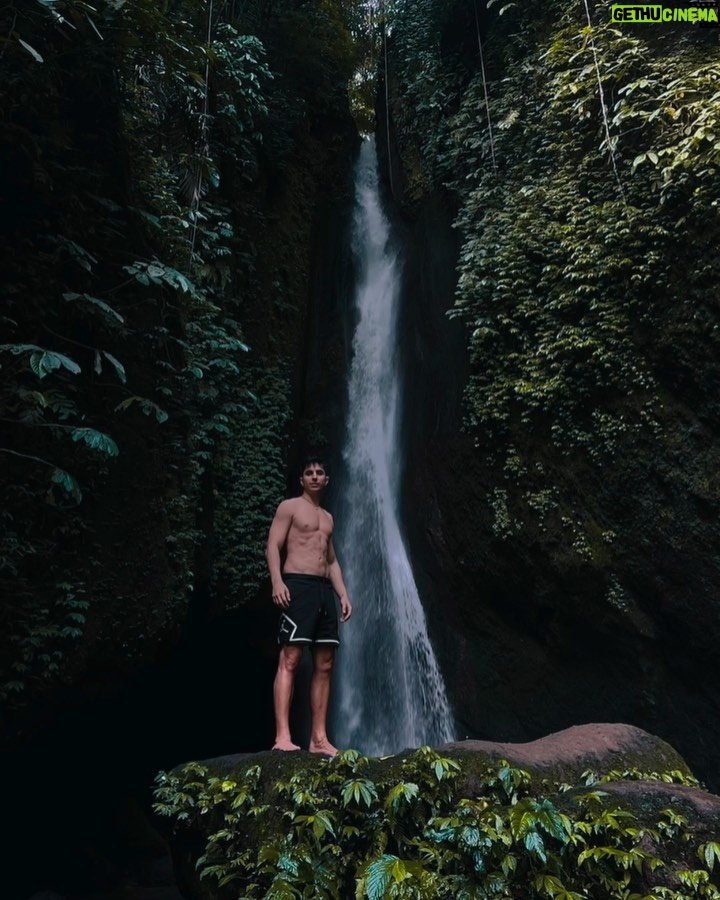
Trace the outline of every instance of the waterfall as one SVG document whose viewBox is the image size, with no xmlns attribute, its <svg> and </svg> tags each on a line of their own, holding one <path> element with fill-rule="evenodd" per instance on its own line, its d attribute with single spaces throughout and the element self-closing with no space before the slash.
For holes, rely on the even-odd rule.
<svg viewBox="0 0 720 900">
<path fill-rule="evenodd" d="M 358 272 L 355 301 L 357 319 L 349 380 L 344 465 L 338 495 L 335 544 L 355 613 L 349 623 L 342 627 L 337 676 L 334 733 L 341 746 L 356 748 L 369 755 L 381 755 L 424 744 L 436 744 L 452 739 L 452 719 L 442 678 L 428 637 L 426 623 L 399 524 L 398 503 L 401 469 L 398 451 L 400 415 L 397 319 L 401 268 L 388 221 L 381 208 L 374 141 L 364 141 L 357 164 L 353 246 Z"/>
</svg>

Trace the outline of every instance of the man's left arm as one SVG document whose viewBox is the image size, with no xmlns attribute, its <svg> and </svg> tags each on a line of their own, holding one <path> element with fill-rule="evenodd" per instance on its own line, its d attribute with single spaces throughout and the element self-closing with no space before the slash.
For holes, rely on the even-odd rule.
<svg viewBox="0 0 720 900">
<path fill-rule="evenodd" d="M 341 568 L 334 550 L 334 548 L 331 538 L 328 545 L 328 559 L 329 567 L 328 576 L 331 582 L 332 586 L 340 601 L 341 609 L 341 613 L 340 622 L 346 622 L 352 614 L 352 606 L 350 602 L 344 582 Z"/>
</svg>

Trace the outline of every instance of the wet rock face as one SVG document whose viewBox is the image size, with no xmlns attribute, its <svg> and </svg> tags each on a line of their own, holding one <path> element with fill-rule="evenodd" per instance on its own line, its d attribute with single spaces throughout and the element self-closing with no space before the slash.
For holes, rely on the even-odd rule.
<svg viewBox="0 0 720 900">
<path fill-rule="evenodd" d="M 717 665 L 720 516 L 714 477 L 720 466 L 711 427 L 713 401 L 698 387 L 704 364 L 712 372 L 701 345 L 694 363 L 689 343 L 678 331 L 674 346 L 689 380 L 665 379 L 661 435 L 651 439 L 632 431 L 620 443 L 612 466 L 595 465 L 580 455 L 562 458 L 547 442 L 517 425 L 507 441 L 520 449 L 528 468 L 542 466 L 542 483 L 556 485 L 560 507 L 543 515 L 528 507 L 522 492 L 542 488 L 527 475 L 521 490 L 493 460 L 493 444 L 463 433 L 462 392 L 467 379 L 466 336 L 446 314 L 452 308 L 457 247 L 450 206 L 438 194 L 429 194 L 407 213 L 403 300 L 404 425 L 406 470 L 403 517 L 415 574 L 458 723 L 458 735 L 501 740 L 531 740 L 547 732 L 583 722 L 621 718 L 662 735 L 680 748 L 703 779 L 716 788 L 720 783 L 715 750 L 720 736 L 720 700 L 710 687 Z M 671 337 L 666 334 L 654 349 L 656 370 L 661 373 Z M 564 516 L 581 522 L 568 528 Z"/>
<path fill-rule="evenodd" d="M 417 10 L 394 25 L 379 110 L 381 156 L 394 197 L 422 251 L 407 261 L 407 309 L 427 308 L 430 323 L 454 304 L 450 270 L 464 267 L 458 300 L 472 310 L 467 335 L 499 325 L 496 344 L 475 341 L 473 401 L 476 417 L 497 427 L 494 439 L 478 425 L 472 437 L 465 435 L 458 395 L 467 383 L 467 360 L 442 329 L 433 330 L 431 378 L 424 377 L 426 347 L 409 328 L 407 346 L 419 351 L 407 361 L 407 471 L 404 513 L 416 577 L 458 722 L 458 734 L 498 740 L 525 740 L 581 722 L 620 718 L 659 733 L 678 746 L 704 780 L 720 786 L 716 750 L 720 734 L 720 701 L 714 687 L 718 662 L 720 559 L 720 454 L 717 440 L 719 364 L 716 260 L 704 250 L 718 240 L 715 208 L 685 194 L 666 220 L 656 198 L 636 184 L 648 223 L 670 234 L 661 272 L 654 273 L 631 308 L 629 287 L 620 282 L 601 291 L 611 318 L 632 308 L 625 325 L 629 365 L 648 373 L 642 387 L 614 380 L 618 363 L 605 356 L 613 387 L 605 393 L 590 375 L 584 385 L 572 363 L 557 406 L 539 404 L 531 410 L 513 398 L 534 383 L 532 358 L 545 337 L 560 334 L 568 323 L 588 327 L 594 338 L 605 334 L 605 325 L 587 318 L 582 302 L 541 327 L 523 326 L 520 282 L 511 290 L 489 288 L 509 275 L 510 259 L 498 250 L 517 247 L 524 279 L 533 270 L 518 238 L 541 230 L 543 202 L 527 209 L 528 233 L 499 225 L 503 215 L 514 220 L 513 190 L 555 191 L 554 171 L 581 122 L 544 121 L 538 131 L 553 145 L 546 168 L 530 153 L 522 158 L 512 181 L 513 137 L 506 143 L 499 173 L 511 207 L 493 219 L 492 190 L 484 191 L 490 161 L 479 154 L 452 156 L 452 178 L 446 179 L 449 146 L 463 140 L 462 114 L 473 110 L 473 137 L 482 133 L 482 102 L 462 78 L 479 87 L 476 37 L 485 37 L 494 117 L 530 114 L 534 99 L 519 89 L 502 97 L 514 66 L 506 31 L 492 11 L 475 23 L 466 4 L 431 4 L 426 18 Z M 452 76 L 431 116 L 417 113 L 417 82 L 406 62 L 417 22 L 431 23 L 439 43 L 422 47 L 437 73 Z M 441 247 L 446 226 L 439 197 L 461 209 L 456 219 L 463 242 L 458 258 L 433 260 L 449 277 L 424 293 L 433 247 Z M 553 435 L 564 430 L 570 398 L 579 424 L 596 414 L 623 427 L 587 431 L 593 437 L 568 440 L 561 451 Z M 520 53 L 529 65 L 550 49 L 554 27 L 552 5 L 536 18 L 537 30 Z M 678 33 L 647 44 L 647 61 L 674 60 L 692 38 Z M 715 35 L 694 42 L 688 72 L 698 58 L 717 59 Z M 544 309 L 548 298 L 537 275 L 527 293 Z M 645 254 L 626 245 L 633 271 L 642 270 Z M 432 207 L 432 239 L 424 241 L 422 224 Z M 595 142 L 588 134 L 587 144 L 576 148 L 578 165 Z M 493 412 L 493 392 L 511 397 Z M 586 202 L 587 184 L 569 180 Z M 602 434 L 608 438 L 607 454 L 595 442 Z M 549 240 L 539 253 L 545 265 Z"/>
<path fill-rule="evenodd" d="M 710 691 L 716 659 L 717 616 L 713 614 L 714 588 L 718 580 L 710 533 L 716 526 L 691 515 L 689 498 L 679 490 L 661 506 L 650 485 L 635 492 L 640 502 L 630 503 L 621 495 L 626 479 L 602 482 L 600 475 L 567 470 L 557 476 L 578 491 L 588 490 L 586 509 L 602 509 L 605 522 L 623 535 L 624 545 L 615 560 L 614 570 L 635 589 L 613 599 L 603 561 L 579 559 L 560 528 L 515 536 L 497 536 L 492 505 L 493 489 L 504 482 L 483 461 L 471 439 L 458 435 L 428 441 L 416 459 L 411 488 L 416 572 L 459 726 L 458 733 L 492 739 L 524 740 L 577 723 L 618 717 L 662 735 L 682 750 L 700 776 L 714 787 L 717 783 L 718 698 Z M 621 520 L 622 509 L 634 508 L 631 523 Z M 636 458 L 636 483 L 643 484 Z"/>
</svg>

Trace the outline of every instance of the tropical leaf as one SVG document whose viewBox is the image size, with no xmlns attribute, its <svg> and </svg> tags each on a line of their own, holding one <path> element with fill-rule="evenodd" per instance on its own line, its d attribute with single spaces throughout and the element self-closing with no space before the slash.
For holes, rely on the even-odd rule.
<svg viewBox="0 0 720 900">
<path fill-rule="evenodd" d="M 124 323 L 124 317 L 104 301 L 100 299 L 85 293 L 65 292 L 62 296 L 67 301 L 74 301 L 81 300 L 94 306 L 102 311 L 106 317 L 111 319 L 120 323 Z"/>
<path fill-rule="evenodd" d="M 385 806 L 390 807 L 397 812 L 402 801 L 410 802 L 412 800 L 417 798 L 419 793 L 419 788 L 417 784 L 412 782 L 401 782 L 393 787 L 389 792 L 385 801 Z"/>
<path fill-rule="evenodd" d="M 386 900 L 388 888 L 393 881 L 398 882 L 396 867 L 401 861 L 395 855 L 384 855 L 367 866 L 366 889 L 368 900 Z"/>
<path fill-rule="evenodd" d="M 153 401 L 147 398 L 135 395 L 125 399 L 115 407 L 115 411 L 123 410 L 127 410 L 132 404 L 137 402 L 140 406 L 142 411 L 145 415 L 149 415 L 154 414 L 157 421 L 161 424 L 168 420 L 169 414 L 157 404 Z"/>
<path fill-rule="evenodd" d="M 33 57 L 37 62 L 43 63 L 44 61 L 42 55 L 29 44 L 25 41 L 18 37 L 18 41 Z"/>
<path fill-rule="evenodd" d="M 347 782 L 344 787 L 343 792 L 343 803 L 347 806 L 351 799 L 357 804 L 361 803 L 370 808 L 373 800 L 377 799 L 377 792 L 374 785 L 369 781 L 365 779 L 360 779 Z"/>
<path fill-rule="evenodd" d="M 79 503 L 82 499 L 82 494 L 79 486 L 75 478 L 68 472 L 57 467 L 53 472 L 52 478 L 52 482 L 61 486 L 64 490 L 75 498 Z"/>
<path fill-rule="evenodd" d="M 119 456 L 119 449 L 116 443 L 106 434 L 90 428 L 84 427 L 72 429 L 72 439 L 77 442 L 82 441 L 89 447 L 110 456 Z"/>
<path fill-rule="evenodd" d="M 81 368 L 75 361 L 68 357 L 55 351 L 35 351 L 30 358 L 30 368 L 41 378 L 53 371 L 62 367 L 74 374 L 81 373 Z"/>
<path fill-rule="evenodd" d="M 547 856 L 543 840 L 540 834 L 535 831 L 531 831 L 525 835 L 524 842 L 526 849 L 540 858 L 544 864 L 547 860 Z"/>
<path fill-rule="evenodd" d="M 125 368 L 115 356 L 106 351 L 102 351 L 102 355 L 109 361 L 114 368 L 120 381 L 124 384 L 127 380 Z"/>
<path fill-rule="evenodd" d="M 701 845 L 698 849 L 698 855 L 702 862 L 703 860 L 710 871 L 712 871 L 716 862 L 720 862 L 720 843 L 711 841 Z"/>
</svg>

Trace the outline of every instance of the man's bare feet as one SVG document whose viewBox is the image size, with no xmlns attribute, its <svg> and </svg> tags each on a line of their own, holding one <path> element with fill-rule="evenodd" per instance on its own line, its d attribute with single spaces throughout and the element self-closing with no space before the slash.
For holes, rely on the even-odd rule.
<svg viewBox="0 0 720 900">
<path fill-rule="evenodd" d="M 311 741 L 309 747 L 309 752 L 316 754 L 319 754 L 327 756 L 334 756 L 338 754 L 338 749 L 331 744 L 327 738 L 320 741 Z"/>
<path fill-rule="evenodd" d="M 289 740 L 279 740 L 273 745 L 272 750 L 285 751 L 291 752 L 292 751 L 299 751 L 301 748 L 293 743 Z"/>
</svg>

